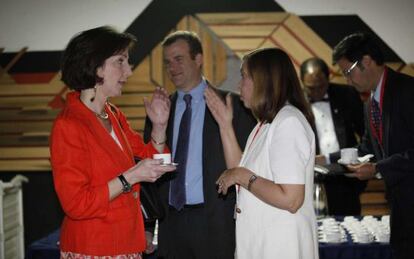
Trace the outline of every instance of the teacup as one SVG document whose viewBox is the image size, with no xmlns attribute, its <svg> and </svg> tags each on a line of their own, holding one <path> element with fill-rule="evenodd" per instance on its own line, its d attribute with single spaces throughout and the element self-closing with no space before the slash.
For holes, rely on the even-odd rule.
<svg viewBox="0 0 414 259">
<path fill-rule="evenodd" d="M 358 150 L 355 148 L 344 148 L 343 150 L 342 148 L 340 152 L 341 156 L 341 162 L 345 164 L 350 164 L 359 162 L 358 161 Z"/>
<path fill-rule="evenodd" d="M 160 154 L 155 154 L 153 155 L 153 159 L 163 159 L 163 164 L 171 164 L 171 153 L 164 153 Z"/>
</svg>

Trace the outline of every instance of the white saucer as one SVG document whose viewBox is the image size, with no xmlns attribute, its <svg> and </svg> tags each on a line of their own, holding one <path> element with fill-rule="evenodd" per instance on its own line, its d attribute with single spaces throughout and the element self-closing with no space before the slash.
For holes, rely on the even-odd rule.
<svg viewBox="0 0 414 259">
<path fill-rule="evenodd" d="M 337 161 L 339 164 L 346 165 L 357 165 L 361 163 L 357 160 L 349 163 L 347 163 L 343 162 L 342 159 L 340 159 Z"/>
<path fill-rule="evenodd" d="M 165 164 L 161 164 L 161 166 L 170 166 L 168 165 L 176 166 L 179 164 L 177 163 L 168 163 L 170 164 L 163 163 Z"/>
</svg>

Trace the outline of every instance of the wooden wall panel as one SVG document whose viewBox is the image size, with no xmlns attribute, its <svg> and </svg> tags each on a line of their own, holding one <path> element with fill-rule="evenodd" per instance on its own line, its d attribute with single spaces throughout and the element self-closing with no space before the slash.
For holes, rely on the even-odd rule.
<svg viewBox="0 0 414 259">
<path fill-rule="evenodd" d="M 403 67 L 400 71 L 401 72 L 414 77 L 414 67 L 409 65 L 407 65 Z"/>
<path fill-rule="evenodd" d="M 157 85 L 162 86 L 164 85 L 164 76 L 163 57 L 161 44 L 158 44 L 153 50 L 150 55 L 150 73 L 151 77 L 150 77 L 152 82 Z"/>
<path fill-rule="evenodd" d="M 292 14 L 284 23 L 285 28 L 289 30 L 295 37 L 299 38 L 303 45 L 307 48 L 311 50 L 311 55 L 316 56 L 322 58 L 326 63 L 332 67 L 330 64 L 332 63 L 331 61 L 332 49 L 312 30 L 306 25 L 300 17 Z M 305 61 L 304 57 L 301 61 Z"/>
<path fill-rule="evenodd" d="M 277 24 L 282 22 L 286 17 L 289 13 L 281 12 L 268 12 L 270 13 L 262 12 L 263 13 L 255 12 L 246 12 L 242 13 L 214 13 L 198 14 L 196 15 L 208 25 L 232 23 L 233 24 L 261 24 L 259 23 L 266 24 Z"/>
<path fill-rule="evenodd" d="M 201 39 L 203 48 L 203 73 L 205 77 L 209 80 L 212 80 L 212 84 L 216 84 L 214 76 L 214 67 L 215 63 L 214 56 L 214 43 L 209 33 L 205 31 L 202 31 L 200 37 L 201 35 Z"/>
<path fill-rule="evenodd" d="M 0 134 L 20 134 L 36 132 L 50 132 L 50 131 L 52 127 L 53 120 L 48 120 L 50 121 L 17 121 L 13 122 L 13 123 L 0 121 Z"/>
<path fill-rule="evenodd" d="M 39 171 L 43 172 L 51 170 L 49 158 L 45 159 L 35 159 L 25 158 L 27 159 L 5 160 L 0 160 L 0 171 L 9 171 L 21 173 L 22 172 Z"/>
<path fill-rule="evenodd" d="M 140 64 L 133 69 L 133 73 L 128 79 L 127 85 L 130 84 L 134 84 L 145 83 L 143 84 L 150 82 L 150 56 L 147 56 Z M 139 41 L 137 47 L 139 48 Z"/>
<path fill-rule="evenodd" d="M 296 66 L 300 66 L 301 61 L 312 56 L 306 48 L 303 48 L 303 45 L 296 38 L 292 37 L 291 33 L 285 27 L 281 26 L 271 35 L 271 39 L 273 40 L 284 50 L 291 56 L 293 62 Z"/>
<path fill-rule="evenodd" d="M 242 51 L 251 50 L 259 47 L 263 41 L 263 38 L 259 37 L 257 38 L 248 38 L 241 40 L 242 39 L 231 38 L 227 38 L 223 39 L 224 43 L 228 45 L 227 46 L 234 51 Z"/>
<path fill-rule="evenodd" d="M 18 108 L 30 106 L 43 106 L 52 100 L 54 96 L 50 95 L 52 96 L 33 96 L 13 97 L 1 97 L 0 100 L 0 108 Z"/>
<path fill-rule="evenodd" d="M 11 148 L 0 148 L 0 157 L 5 158 L 35 158 L 48 158 L 50 155 L 49 151 L 49 147 L 13 147 Z"/>
<path fill-rule="evenodd" d="M 194 18 L 193 16 L 187 16 L 188 22 L 188 27 L 186 28 L 187 30 L 196 32 L 199 36 L 203 30 L 199 20 Z"/>
<path fill-rule="evenodd" d="M 188 16 L 184 16 L 177 24 L 175 27 L 176 30 L 188 30 Z"/>
<path fill-rule="evenodd" d="M 223 47 L 221 42 L 216 41 L 214 42 L 215 58 L 214 68 L 215 74 L 215 85 L 221 85 L 227 77 L 227 54 L 225 48 Z"/>
<path fill-rule="evenodd" d="M 14 84 L 16 83 L 14 79 L 6 73 L 2 73 L 4 74 L 0 76 L 0 87 L 3 84 Z M 2 70 L 2 69 L 0 66 L 0 75 Z"/>
<path fill-rule="evenodd" d="M 43 95 L 54 95 L 58 93 L 59 93 L 62 88 L 62 86 L 56 87 L 54 87 L 49 84 L 17 84 L 13 83 L 13 84 L 8 83 L 6 84 L 2 84 L 0 85 L 1 89 L 0 93 L 0 97 L 7 96 L 25 96 L 38 95 L 36 96 Z"/>
<path fill-rule="evenodd" d="M 244 25 L 234 24 L 228 25 L 225 24 L 221 25 L 210 25 L 209 27 L 217 36 L 222 38 L 229 37 L 265 37 L 269 35 L 274 30 L 277 25 L 273 24 L 265 25 L 255 25 L 257 24 L 249 25 Z"/>
</svg>

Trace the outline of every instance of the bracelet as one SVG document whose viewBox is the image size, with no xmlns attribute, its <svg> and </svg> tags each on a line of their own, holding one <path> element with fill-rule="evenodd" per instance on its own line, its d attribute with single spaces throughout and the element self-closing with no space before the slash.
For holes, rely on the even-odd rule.
<svg viewBox="0 0 414 259">
<path fill-rule="evenodd" d="M 253 173 L 249 179 L 248 183 L 247 190 L 250 191 L 252 183 L 257 180 L 257 176 L 254 174 Z"/>
<path fill-rule="evenodd" d="M 152 135 L 151 134 L 151 139 L 153 142 L 154 143 L 157 145 L 161 145 L 166 143 L 166 139 L 162 140 L 164 141 L 158 142 L 154 139 Z"/>
</svg>

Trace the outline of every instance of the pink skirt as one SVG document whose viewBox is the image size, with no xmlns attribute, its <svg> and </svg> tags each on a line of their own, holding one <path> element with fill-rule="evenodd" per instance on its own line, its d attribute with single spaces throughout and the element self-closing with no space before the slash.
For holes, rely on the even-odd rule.
<svg viewBox="0 0 414 259">
<path fill-rule="evenodd" d="M 61 251 L 60 254 L 60 258 L 63 259 L 142 259 L 142 254 L 140 253 L 126 254 L 111 256 L 99 256 L 87 255 L 70 252 L 65 252 Z"/>
</svg>

